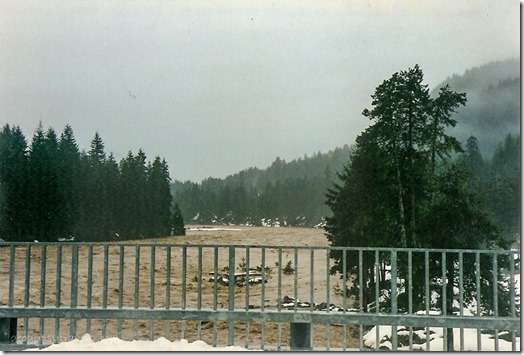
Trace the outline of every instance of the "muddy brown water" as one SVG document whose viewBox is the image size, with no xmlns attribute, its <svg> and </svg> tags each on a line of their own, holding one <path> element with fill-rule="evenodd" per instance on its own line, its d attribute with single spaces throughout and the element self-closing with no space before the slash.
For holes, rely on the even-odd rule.
<svg viewBox="0 0 524 355">
<path fill-rule="evenodd" d="M 272 228 L 237 226 L 201 228 L 205 226 L 188 226 L 187 236 L 126 241 L 122 256 L 120 246 L 110 246 L 107 250 L 107 306 L 166 308 L 168 288 L 169 290 L 169 307 L 206 308 L 228 308 L 229 286 L 218 284 L 215 294 L 215 283 L 209 273 L 217 269 L 220 273 L 229 263 L 228 245 L 283 247 L 280 262 L 278 248 L 265 248 L 265 266 L 271 268 L 265 285 L 235 286 L 235 308 L 256 308 L 277 309 L 278 300 L 285 296 L 298 297 L 301 301 L 326 302 L 342 306 L 345 300 L 333 290 L 343 284 L 339 275 L 329 275 L 328 268 L 333 265 L 325 249 L 315 250 L 311 260 L 311 251 L 307 249 L 294 249 L 293 246 L 306 246 L 325 247 L 329 245 L 322 229 L 308 228 Z M 26 247 L 17 247 L 15 254 L 15 283 L 13 301 L 14 305 L 45 306 L 56 306 L 59 294 L 61 306 L 71 306 L 71 246 L 62 246 L 62 260 L 59 268 L 57 264 L 58 255 L 56 246 L 48 245 L 43 256 L 42 248 L 37 245 L 31 248 L 29 270 L 27 274 Z M 138 339 L 148 339 L 152 331 L 154 339 L 163 336 L 175 341 L 183 337 L 191 342 L 200 338 L 210 344 L 215 336 L 219 346 L 227 343 L 228 322 L 168 321 L 142 321 L 123 320 L 121 339 L 132 340 L 136 329 Z M 81 306 L 102 307 L 104 299 L 104 246 L 93 246 L 91 295 L 88 299 L 88 262 L 89 250 L 87 246 L 79 246 L 77 305 Z M 235 345 L 253 347 L 274 346 L 280 341 L 283 347 L 289 345 L 289 324 L 234 322 Z M 325 348 L 328 337 L 332 348 L 359 347 L 358 332 L 353 327 L 340 325 L 313 325 L 314 346 Z M 38 338 L 42 324 L 44 329 L 43 341 L 51 341 L 55 335 L 56 320 L 52 319 L 30 319 L 27 326 L 23 320 L 18 320 L 18 338 L 26 336 L 30 342 Z M 0 304 L 7 305 L 9 298 L 10 248 L 0 248 L 0 286 Z M 250 267 L 262 266 L 262 248 L 235 248 L 235 264 L 240 272 L 240 266 L 248 261 Z M 107 330 L 106 336 L 117 336 L 118 320 L 90 320 L 90 332 L 94 340 L 102 339 L 102 327 Z M 160 244 L 181 245 L 171 247 L 170 276 L 167 271 L 168 249 L 164 246 L 156 246 L 154 252 L 154 271 L 152 271 L 151 247 L 141 246 L 138 268 L 136 268 L 136 244 L 156 245 Z M 62 318 L 58 323 L 60 332 L 59 339 L 68 340 L 70 321 Z M 279 264 L 283 267 L 290 262 L 295 272 L 278 277 Z M 77 338 L 86 332 L 87 320 L 77 320 Z M 182 256 L 182 245 L 188 245 L 185 266 Z M 207 245 L 219 245 L 216 261 L 214 248 Z M 25 282 L 29 282 L 29 293 L 26 299 Z M 199 249 L 190 245 L 203 245 L 199 259 Z M 351 307 L 351 300 L 346 300 L 346 306 Z M 200 269 L 202 273 L 202 279 L 197 278 Z M 57 280 L 58 268 L 62 276 Z M 182 288 L 185 277 L 185 294 Z M 134 297 L 137 289 L 139 298 Z M 45 255 L 45 269 L 42 259 Z M 136 284 L 136 274 L 140 278 Z"/>
</svg>

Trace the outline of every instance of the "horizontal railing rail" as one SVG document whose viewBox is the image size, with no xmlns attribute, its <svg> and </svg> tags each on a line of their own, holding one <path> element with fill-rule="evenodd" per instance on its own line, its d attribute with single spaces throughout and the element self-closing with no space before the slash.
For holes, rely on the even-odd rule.
<svg viewBox="0 0 524 355">
<path fill-rule="evenodd" d="M 40 347 L 89 334 L 95 339 L 115 336 L 127 340 L 137 339 L 150 340 L 163 336 L 169 339 L 203 340 L 213 345 L 236 345 L 267 350 L 306 349 L 377 350 L 385 346 L 395 350 L 447 350 L 452 336 L 457 350 L 469 349 L 466 331 L 474 330 L 477 350 L 518 350 L 520 346 L 520 250 L 502 250 L 367 248 L 248 245 L 97 243 L 52 242 L 48 243 L 0 243 L 0 296 L 0 350 Z M 440 345 L 433 341 L 437 333 L 443 335 Z M 306 339 L 299 347 L 296 338 Z"/>
<path fill-rule="evenodd" d="M 191 320 L 200 321 L 269 322 L 335 324 L 377 325 L 401 325 L 413 327 L 445 326 L 450 328 L 469 327 L 479 329 L 502 329 L 515 331 L 520 330 L 520 319 L 508 317 L 474 317 L 468 318 L 452 316 L 416 315 L 397 315 L 393 317 L 386 314 L 352 313 L 329 313 L 316 311 L 308 312 L 287 311 L 231 310 L 193 309 L 158 309 L 112 308 L 44 308 L 32 307 L 28 308 L 18 307 L 1 307 L 0 312 L 0 317 L 9 317 L 15 314 L 21 318 L 110 319 L 149 320 Z"/>
</svg>

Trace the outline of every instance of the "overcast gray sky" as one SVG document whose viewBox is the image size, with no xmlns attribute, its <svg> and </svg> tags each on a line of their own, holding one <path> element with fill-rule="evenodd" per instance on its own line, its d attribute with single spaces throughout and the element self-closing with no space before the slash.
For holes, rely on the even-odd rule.
<svg viewBox="0 0 524 355">
<path fill-rule="evenodd" d="M 287 160 L 353 143 L 355 138 L 369 123 L 360 113 L 369 106 L 374 88 L 393 73 L 419 64 L 425 73 L 426 83 L 433 87 L 454 73 L 461 74 L 468 68 L 511 57 L 520 57 L 520 2 L 516 0 L 493 0 L 255 1 L 186 1 L 0 0 L 0 123 L 19 124 L 29 141 L 39 122 L 60 132 L 66 124 L 71 124 L 80 147 L 87 150 L 96 130 L 102 135 L 108 153 L 113 151 L 118 161 L 130 150 L 144 149 L 150 159 L 157 155 L 167 158 L 172 179 L 198 181 L 209 176 L 222 177 L 252 166 L 265 168 L 278 156 Z"/>
</svg>

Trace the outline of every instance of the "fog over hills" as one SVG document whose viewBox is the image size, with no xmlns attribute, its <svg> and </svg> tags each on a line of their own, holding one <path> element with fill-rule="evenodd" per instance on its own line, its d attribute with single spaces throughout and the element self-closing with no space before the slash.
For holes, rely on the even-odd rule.
<svg viewBox="0 0 524 355">
<path fill-rule="evenodd" d="M 324 216 L 329 215 L 329 210 L 325 204 L 325 194 L 338 180 L 337 174 L 349 160 L 351 147 L 347 144 L 327 153 L 319 152 L 311 156 L 288 161 L 277 157 L 271 165 L 266 168 L 250 167 L 222 179 L 216 178 L 207 178 L 200 183 L 175 181 L 171 189 L 184 214 L 187 222 L 200 223 L 313 226 L 322 225 Z M 497 172 L 496 164 L 500 164 L 505 154 L 513 154 L 513 147 L 520 136 L 520 79 L 519 62 L 516 58 L 495 62 L 466 70 L 462 75 L 453 74 L 433 89 L 432 95 L 436 95 L 440 87 L 449 84 L 452 90 L 459 92 L 466 92 L 468 100 L 466 106 L 460 108 L 454 117 L 458 122 L 456 127 L 451 129 L 449 133 L 455 136 L 466 146 L 466 140 L 471 136 L 475 136 L 485 160 L 487 171 Z M 512 223 L 503 223 L 506 229 Z M 501 206 L 491 208 L 499 211 Z M 508 165 L 513 167 L 519 163 L 513 163 Z"/>
<path fill-rule="evenodd" d="M 518 58 L 505 59 L 507 60 L 490 62 L 481 66 L 468 69 L 462 74 L 453 74 L 432 89 L 431 94 L 435 96 L 440 88 L 449 84 L 452 90 L 467 93 L 467 102 L 465 106 L 459 108 L 453 117 L 458 121 L 457 126 L 451 129 L 450 134 L 456 137 L 464 145 L 467 139 L 473 135 L 478 139 L 479 147 L 485 158 L 489 159 L 497 147 L 509 133 L 515 136 L 520 135 L 520 63 Z M 254 181 L 268 181 L 268 176 L 274 174 L 275 166 L 282 163 L 280 157 L 275 157 L 275 161 L 269 167 L 248 167 L 223 179 L 207 178 L 206 182 L 223 180 L 226 184 L 238 185 L 238 180 L 242 179 L 246 187 L 252 187 L 258 184 Z M 299 157 L 290 164 L 300 166 L 295 171 L 305 170 L 302 165 L 307 164 Z M 341 168 L 340 155 L 336 155 L 336 160 L 331 167 Z M 345 151 L 349 147 L 334 147 L 335 151 Z M 324 156 L 331 157 L 333 153 L 329 152 Z M 277 179 L 272 178 L 270 182 L 274 183 Z M 317 152 L 318 157 L 324 154 Z M 347 142 L 352 145 L 355 142 Z"/>
<path fill-rule="evenodd" d="M 463 144 L 472 135 L 477 137 L 482 154 L 487 158 L 491 156 L 500 142 L 504 139 L 507 134 L 520 135 L 520 64 L 517 58 L 493 62 L 477 67 L 469 69 L 462 75 L 453 74 L 435 88 L 431 94 L 435 94 L 439 88 L 449 84 L 452 90 L 467 93 L 467 105 L 460 108 L 454 117 L 458 122 L 457 126 L 449 132 L 458 138 Z"/>
</svg>

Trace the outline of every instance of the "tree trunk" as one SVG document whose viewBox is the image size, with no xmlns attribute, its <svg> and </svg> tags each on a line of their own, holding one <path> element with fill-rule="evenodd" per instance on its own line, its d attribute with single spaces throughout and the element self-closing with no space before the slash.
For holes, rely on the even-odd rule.
<svg viewBox="0 0 524 355">
<path fill-rule="evenodd" d="M 414 247 L 418 246 L 416 234 L 416 213 L 415 208 L 416 204 L 415 191 L 414 166 L 414 151 L 415 153 L 413 138 L 413 131 L 414 121 L 413 113 L 412 102 L 410 101 L 408 116 L 408 151 L 409 173 L 409 184 L 410 206 L 410 218 L 409 222 L 410 230 L 410 247 Z"/>
<path fill-rule="evenodd" d="M 405 225 L 405 216 L 403 196 L 403 187 L 401 179 L 400 169 L 398 160 L 397 158 L 396 166 L 398 185 L 398 203 L 399 211 L 400 225 L 400 229 L 401 247 L 406 248 L 407 246 L 407 235 Z"/>
</svg>

